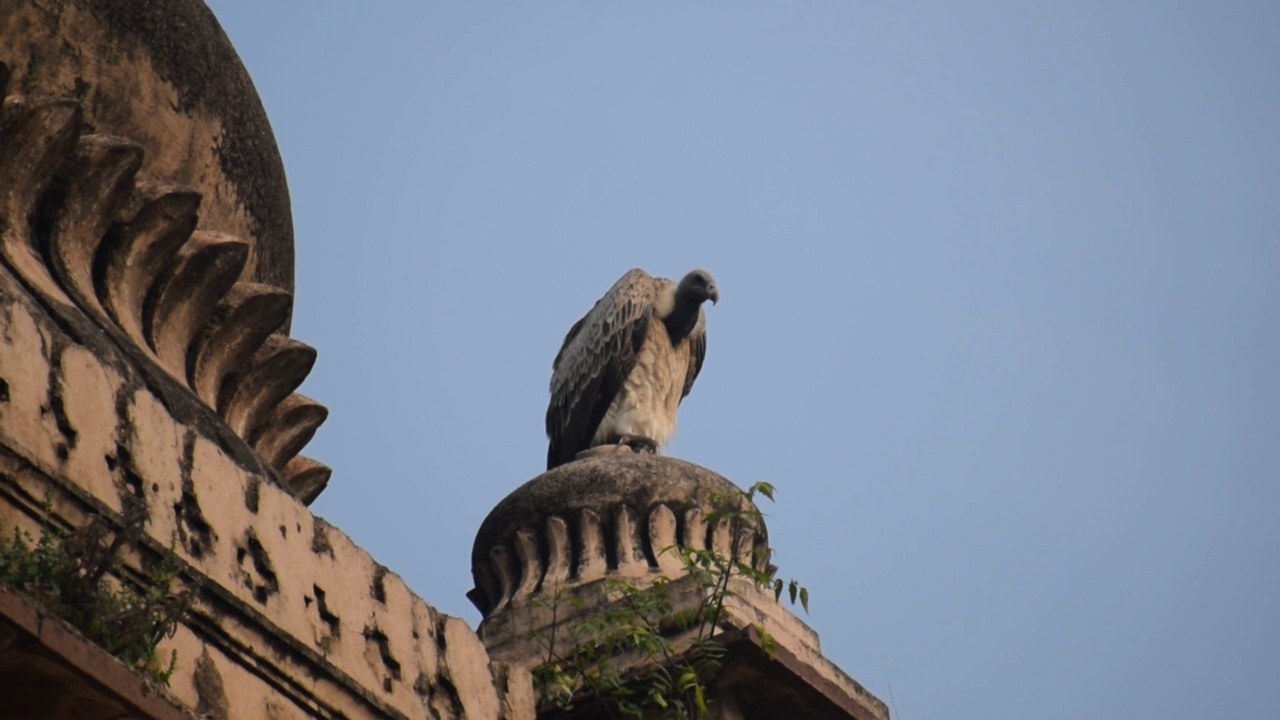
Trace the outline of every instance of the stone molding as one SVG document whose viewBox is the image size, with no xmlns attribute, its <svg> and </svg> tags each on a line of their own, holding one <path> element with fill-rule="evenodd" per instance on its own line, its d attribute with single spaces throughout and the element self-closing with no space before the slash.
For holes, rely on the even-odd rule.
<svg viewBox="0 0 1280 720">
<path fill-rule="evenodd" d="M 249 243 L 229 235 L 195 229 L 201 195 L 193 189 L 137 176 L 143 160 L 143 147 L 125 138 L 83 133 L 82 109 L 76 100 L 19 96 L 5 98 L 0 121 L 0 260 L 39 298 L 61 314 L 78 310 L 145 369 L 158 368 L 206 405 L 305 503 L 313 501 L 328 483 L 330 469 L 298 454 L 328 415 L 325 407 L 295 392 L 315 364 L 316 350 L 282 333 L 291 309 L 291 294 L 272 286 L 238 280 L 248 258 Z"/>
</svg>

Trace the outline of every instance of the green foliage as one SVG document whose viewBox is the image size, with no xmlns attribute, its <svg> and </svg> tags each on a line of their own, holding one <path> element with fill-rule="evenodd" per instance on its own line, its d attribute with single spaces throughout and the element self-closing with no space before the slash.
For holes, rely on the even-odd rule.
<svg viewBox="0 0 1280 720">
<path fill-rule="evenodd" d="M 793 580 L 787 583 L 758 568 L 768 566 L 768 557 L 739 558 L 740 547 L 736 540 L 742 531 L 759 527 L 764 515 L 753 505 L 757 496 L 773 500 L 774 486 L 761 482 L 744 491 L 714 494 L 709 501 L 711 512 L 704 517 L 708 527 L 727 527 L 731 550 L 727 556 L 713 548 L 701 549 L 673 546 L 661 550 L 678 558 L 685 574 L 677 582 L 697 584 L 700 601 L 698 606 L 677 611 L 671 599 L 672 580 L 661 577 L 642 587 L 620 578 L 605 579 L 604 586 L 609 602 L 566 630 L 556 618 L 563 602 L 581 608 L 582 598 L 561 590 L 547 606 L 552 610 L 551 630 L 540 638 L 546 644 L 546 660 L 533 670 L 535 684 L 543 704 L 567 711 L 578 701 L 598 702 L 611 717 L 693 720 L 709 717 L 708 688 L 721 670 L 727 649 L 714 639 L 725 617 L 725 602 L 735 594 L 729 584 L 734 577 L 742 577 L 779 598 L 786 587 L 793 606 L 798 598 L 808 613 L 808 591 Z M 636 667 L 653 668 L 633 676 L 625 676 L 617 669 L 620 656 L 641 660 Z M 766 654 L 772 658 L 777 643 L 762 625 L 758 630 Z M 690 643 L 681 651 L 672 642 L 679 638 Z"/>
<path fill-rule="evenodd" d="M 190 593 L 173 594 L 170 589 L 180 570 L 172 544 L 140 584 L 111 577 L 127 577 L 118 555 L 124 543 L 135 542 L 146 515 L 136 512 L 127 515 L 124 529 L 112 535 L 102 517 L 63 537 L 50 528 L 47 505 L 39 539 L 15 527 L 12 538 L 0 537 L 0 582 L 31 597 L 44 609 L 77 627 L 85 636 L 137 670 L 143 671 L 166 686 L 176 664 L 176 651 L 164 661 L 156 656 L 156 647 L 163 638 L 171 636 L 190 605 Z"/>
</svg>

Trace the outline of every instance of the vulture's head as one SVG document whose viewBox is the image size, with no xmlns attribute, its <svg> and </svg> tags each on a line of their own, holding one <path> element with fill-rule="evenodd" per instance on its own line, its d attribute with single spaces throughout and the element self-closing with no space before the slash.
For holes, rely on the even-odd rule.
<svg viewBox="0 0 1280 720">
<path fill-rule="evenodd" d="M 711 300 L 713 304 L 717 303 L 719 298 L 719 292 L 716 284 L 709 272 L 700 269 L 689 272 L 680 282 L 675 293 L 680 297 L 693 300 L 697 305 L 707 300 Z"/>
</svg>

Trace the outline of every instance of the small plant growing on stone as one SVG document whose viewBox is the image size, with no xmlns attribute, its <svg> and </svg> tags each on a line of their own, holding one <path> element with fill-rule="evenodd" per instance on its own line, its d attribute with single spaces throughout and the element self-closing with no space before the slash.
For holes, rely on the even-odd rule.
<svg viewBox="0 0 1280 720">
<path fill-rule="evenodd" d="M 539 638 L 546 646 L 545 660 L 532 671 L 542 704 L 570 711 L 576 702 L 597 701 L 610 717 L 692 719 L 707 718 L 711 710 L 708 688 L 721 670 L 726 650 L 715 638 L 725 619 L 725 602 L 735 594 L 730 585 L 733 578 L 744 578 L 760 588 L 771 590 L 779 600 L 785 589 L 792 604 L 799 601 L 807 613 L 809 592 L 795 580 L 786 582 L 759 568 L 767 565 L 767 558 L 740 558 L 739 532 L 758 526 L 763 516 L 753 502 L 759 496 L 773 500 L 774 486 L 761 482 L 744 491 L 714 494 L 710 499 L 711 512 L 704 518 L 709 528 L 727 524 L 731 549 L 727 555 L 713 548 L 699 549 L 673 546 L 660 550 L 679 559 L 684 575 L 676 580 L 663 577 L 642 585 L 619 577 L 603 581 L 608 604 L 566 629 L 555 619 L 562 602 L 580 609 L 585 602 L 573 592 L 558 591 L 546 606 L 552 611 L 551 630 Z M 687 583 L 691 577 L 700 591 L 698 605 L 678 610 L 671 597 L 674 582 Z M 771 658 L 777 645 L 764 627 L 757 627 L 765 653 Z M 633 676 L 620 671 L 620 658 L 639 659 L 635 667 L 649 668 Z"/>
<path fill-rule="evenodd" d="M 42 80 L 41 76 L 43 63 L 42 58 L 39 53 L 32 53 L 28 60 L 26 72 L 23 82 L 22 89 L 25 94 L 35 94 L 41 90 Z"/>
<path fill-rule="evenodd" d="M 140 507 L 127 511 L 122 528 L 113 534 L 101 517 L 66 535 L 60 535 L 51 527 L 47 500 L 39 539 L 15 527 L 11 537 L 0 536 L 0 582 L 31 597 L 44 609 L 70 623 L 91 640 L 133 668 L 167 686 L 176 663 L 176 651 L 164 660 L 156 656 L 156 647 L 163 638 L 171 636 L 190 605 L 190 593 L 171 593 L 171 585 L 181 572 L 172 546 L 161 555 L 149 576 L 137 581 L 126 579 L 127 573 L 118 557 L 125 543 L 136 543 L 146 516 Z"/>
</svg>

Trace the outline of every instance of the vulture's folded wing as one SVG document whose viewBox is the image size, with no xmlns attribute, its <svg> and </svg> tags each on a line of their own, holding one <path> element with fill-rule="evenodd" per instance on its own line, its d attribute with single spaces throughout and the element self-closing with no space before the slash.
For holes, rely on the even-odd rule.
<svg viewBox="0 0 1280 720">
<path fill-rule="evenodd" d="M 657 292 L 654 279 L 641 269 L 633 269 L 624 275 L 569 332 L 553 363 L 550 403 L 546 415 L 546 429 L 549 440 L 548 469 L 571 461 L 578 452 L 587 448 L 615 396 L 634 367 L 647 333 Z"/>
</svg>

